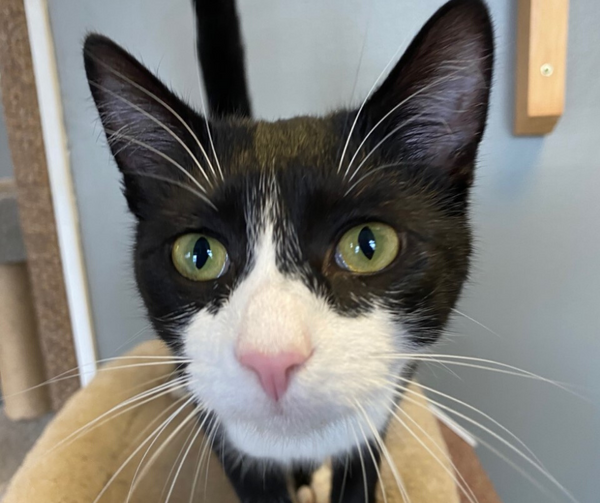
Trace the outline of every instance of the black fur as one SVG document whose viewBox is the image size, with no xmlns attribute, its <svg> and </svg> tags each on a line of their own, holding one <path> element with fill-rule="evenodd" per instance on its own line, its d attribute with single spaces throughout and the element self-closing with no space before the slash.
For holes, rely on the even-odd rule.
<svg viewBox="0 0 600 503">
<path fill-rule="evenodd" d="M 471 241 L 468 213 L 469 189 L 473 180 L 476 153 L 485 128 L 493 62 L 492 30 L 486 7 L 480 0 L 452 0 L 434 15 L 363 109 L 339 172 L 340 152 L 358 110 L 343 110 L 323 118 L 304 117 L 273 123 L 255 122 L 228 114 L 249 115 L 239 36 L 233 2 L 223 2 L 234 38 L 221 42 L 235 50 L 224 59 L 233 62 L 230 75 L 218 69 L 216 42 L 232 32 L 226 30 L 215 38 L 212 29 L 220 23 L 200 19 L 202 45 L 211 56 L 201 56 L 207 82 L 214 117 L 209 122 L 188 107 L 130 55 L 103 36 L 89 35 L 85 45 L 85 65 L 92 93 L 124 181 L 124 193 L 136 218 L 135 276 L 150 318 L 159 335 L 177 351 L 181 328 L 192 315 L 205 307 L 217 313 L 253 264 L 251 231 L 262 224 L 249 217 L 249 209 L 263 207 L 269 196 L 277 202 L 274 213 L 278 268 L 285 274 L 301 279 L 343 316 L 354 317 L 371 310 L 374 304 L 383 305 L 409 328 L 413 344 L 424 347 L 438 340 L 468 275 Z M 333 256 L 338 239 L 352 226 L 371 221 L 385 222 L 397 231 L 403 249 L 386 270 L 370 275 L 356 275 L 338 266 Z M 213 282 L 191 282 L 176 272 L 169 255 L 175 238 L 192 231 L 216 236 L 227 248 L 232 264 L 223 276 Z M 232 462 L 223 463 L 242 501 L 247 503 L 289 501 L 281 469 L 274 468 L 266 482 L 244 479 Z M 339 466 L 334 475 L 334 495 L 344 503 L 365 503 L 360 468 L 346 475 L 343 496 Z M 196 5 L 200 18 L 216 6 L 199 0 Z M 368 469 L 369 501 L 373 499 L 375 479 L 374 470 Z M 229 75 L 233 89 L 218 86 L 224 75 Z M 203 176 L 189 153 L 199 159 L 207 175 Z M 274 195 L 266 179 L 275 180 L 278 193 Z M 217 156 L 211 152 L 208 125 Z M 350 456 L 350 465 L 357 465 L 356 452 Z M 224 176 L 217 176 L 217 157 Z M 199 184 L 204 186 L 207 194 L 199 194 Z M 182 140 L 184 148 L 166 128 Z M 354 164 L 348 163 L 357 150 Z M 362 163 L 361 172 L 353 172 Z"/>
<path fill-rule="evenodd" d="M 198 29 L 197 42 L 198 53 L 203 73 L 210 112 L 212 116 L 217 117 L 232 115 L 247 117 L 251 116 L 251 106 L 245 76 L 245 69 L 244 52 L 241 39 L 239 21 L 234 0 L 193 0 Z"/>
</svg>

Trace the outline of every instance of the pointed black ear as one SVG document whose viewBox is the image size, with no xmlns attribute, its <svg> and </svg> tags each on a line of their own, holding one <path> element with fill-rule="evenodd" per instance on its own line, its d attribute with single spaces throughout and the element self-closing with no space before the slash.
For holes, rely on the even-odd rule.
<svg viewBox="0 0 600 503">
<path fill-rule="evenodd" d="M 368 123 L 365 127 L 365 134 L 375 126 L 369 144 L 371 149 L 376 148 L 387 158 L 411 160 L 445 170 L 466 188 L 471 182 L 475 155 L 485 127 L 492 75 L 493 55 L 493 31 L 486 6 L 481 0 L 452 0 L 442 7 L 425 25 L 386 80 L 365 105 L 365 116 Z"/>
<path fill-rule="evenodd" d="M 174 190 L 200 191 L 206 181 L 197 176 L 202 155 L 199 151 L 202 131 L 194 130 L 194 125 L 203 124 L 197 115 L 130 54 L 106 37 L 93 34 L 87 37 L 84 46 L 84 62 L 89 85 L 114 157 L 124 177 L 125 194 L 131 211 L 141 219 L 145 209 L 157 203 L 158 198 L 171 196 Z"/>
</svg>

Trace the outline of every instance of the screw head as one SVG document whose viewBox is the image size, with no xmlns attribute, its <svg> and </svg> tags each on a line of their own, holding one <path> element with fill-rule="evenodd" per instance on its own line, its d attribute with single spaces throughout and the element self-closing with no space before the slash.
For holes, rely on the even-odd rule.
<svg viewBox="0 0 600 503">
<path fill-rule="evenodd" d="M 554 70 L 553 66 L 551 64 L 547 63 L 541 66 L 540 70 L 541 74 L 545 77 L 549 77 L 553 74 Z"/>
</svg>

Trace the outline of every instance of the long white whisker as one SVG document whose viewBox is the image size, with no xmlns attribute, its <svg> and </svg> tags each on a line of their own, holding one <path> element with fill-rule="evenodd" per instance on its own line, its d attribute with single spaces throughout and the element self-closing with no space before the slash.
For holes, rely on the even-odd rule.
<svg viewBox="0 0 600 503">
<path fill-rule="evenodd" d="M 213 185 L 205 170 L 196 157 L 182 139 L 167 126 L 158 119 L 138 105 L 134 103 L 115 92 L 90 80 L 90 84 L 107 93 L 131 107 L 154 122 L 166 131 L 172 138 L 176 140 L 189 155 L 205 178 L 208 184 L 212 187 Z"/>
<path fill-rule="evenodd" d="M 359 118 L 363 110 L 363 109 L 371 95 L 390 66 L 396 59 L 402 48 L 404 45 L 404 41 L 398 48 L 376 79 L 374 83 L 369 90 L 367 94 L 361 104 L 355 117 L 351 127 L 341 155 L 340 160 L 337 171 L 338 173 L 341 171 L 343 162 L 345 156 L 353 133 Z"/>
<path fill-rule="evenodd" d="M 502 336 L 498 333 L 486 326 L 480 322 L 455 308 L 451 308 L 451 311 L 461 316 L 477 325 L 492 334 L 500 338 L 502 338 Z"/>
<path fill-rule="evenodd" d="M 393 113 L 415 97 L 442 83 L 449 81 L 454 78 L 454 74 L 438 79 L 414 92 L 396 105 L 381 118 L 371 129 L 365 136 L 359 145 L 349 163 L 344 174 L 344 179 L 348 174 L 350 169 L 360 151 L 368 139 L 379 126 Z"/>
<path fill-rule="evenodd" d="M 76 367 L 59 374 L 41 383 L 20 391 L 12 393 L 3 397 L 3 400 L 0 400 L 0 405 L 5 398 L 10 398 L 24 394 L 48 385 L 63 381 L 64 380 L 80 377 L 79 367 Z M 146 358 L 148 357 L 134 356 L 127 357 L 119 357 L 107 358 L 83 364 L 80 367 L 84 368 L 87 366 L 95 366 L 95 365 L 120 359 L 127 359 Z M 98 369 L 101 371 L 111 370 L 113 368 Z M 180 360 L 185 363 L 189 363 L 192 361 L 184 360 Z M 94 370 L 89 370 L 90 373 L 95 372 Z M 122 367 L 115 367 L 116 370 Z M 168 359 L 172 357 L 164 357 Z"/>
<path fill-rule="evenodd" d="M 203 410 L 201 406 L 196 406 L 193 410 L 180 425 L 178 425 L 172 433 L 165 439 L 161 445 L 153 454 L 141 471 L 139 476 L 139 480 L 143 479 L 146 475 L 148 471 L 154 463 L 163 452 L 169 444 L 182 430 L 190 419 L 198 415 L 199 411 Z M 185 402 L 186 406 L 193 402 L 194 398 L 193 396 Z"/>
<path fill-rule="evenodd" d="M 371 447 L 366 434 L 359 422 L 356 423 L 359 429 L 364 440 L 364 444 L 368 451 L 372 460 L 377 476 L 377 477 L 384 501 L 384 503 L 388 503 L 386 489 L 382 478 L 379 464 L 377 460 Z M 366 473 L 364 474 L 365 482 L 365 494 L 367 494 L 366 483 Z"/>
<path fill-rule="evenodd" d="M 435 394 L 460 405 L 480 415 L 486 419 L 506 433 L 523 447 L 536 461 L 541 466 L 545 468 L 542 462 L 530 448 L 515 434 L 499 422 L 479 409 L 465 402 L 445 393 L 439 391 L 427 386 L 419 384 L 422 389 Z M 408 384 L 411 382 L 409 379 L 401 378 L 398 379 Z"/>
<path fill-rule="evenodd" d="M 347 455 L 346 458 L 344 466 L 344 473 L 341 486 L 340 495 L 340 496 L 337 503 L 342 503 L 346 487 L 346 482 L 347 482 L 349 458 Z"/>
<path fill-rule="evenodd" d="M 104 486 L 93 502 L 94 503 L 98 503 L 98 502 L 106 492 L 110 486 L 117 478 L 128 464 L 144 447 L 149 442 L 150 442 L 160 428 L 159 427 L 127 457 L 120 467 L 110 478 Z M 193 401 L 193 397 L 191 397 L 172 414 L 166 421 L 167 424 L 171 422 L 183 409 Z M 192 418 L 194 413 L 192 413 L 183 421 L 176 431 L 185 425 Z"/>
<path fill-rule="evenodd" d="M 126 174 L 130 176 L 153 179 L 159 181 L 173 185 L 183 189 L 191 193 L 206 203 L 210 205 L 213 209 L 217 210 L 216 206 L 203 194 L 188 186 L 182 183 L 167 177 L 163 177 L 159 175 L 155 175 L 150 173 L 143 173 L 127 172 Z"/>
<path fill-rule="evenodd" d="M 42 458 L 43 460 L 49 455 L 62 447 L 66 447 L 78 439 L 81 435 L 86 434 L 108 422 L 136 408 L 172 392 L 177 389 L 185 388 L 186 383 L 181 384 L 181 382 L 171 381 L 170 382 L 139 394 L 117 405 L 76 430 L 63 439 L 49 450 Z M 114 416 L 110 415 L 118 411 Z"/>
<path fill-rule="evenodd" d="M 103 66 L 112 73 L 153 99 L 171 113 L 183 126 L 193 138 L 203 154 L 214 176 L 215 172 L 211 162 L 202 144 L 197 136 L 186 121 L 169 105 L 153 93 L 116 70 L 96 58 L 94 58 L 97 63 Z"/>
<path fill-rule="evenodd" d="M 458 417 L 472 424 L 488 434 L 500 442 L 514 452 L 525 461 L 532 466 L 550 481 L 566 496 L 574 503 L 579 503 L 565 487 L 561 484 L 542 466 L 522 451 L 509 442 L 501 436 L 485 426 L 469 417 L 443 404 L 428 397 L 426 397 L 428 401 Z M 399 396 L 404 396 L 405 392 L 418 395 L 418 393 L 401 385 L 396 385 L 399 391 Z"/>
<path fill-rule="evenodd" d="M 196 468 L 191 490 L 190 493 L 189 503 L 193 503 L 194 498 L 201 469 L 202 454 L 203 450 L 199 450 L 198 455 L 196 459 Z M 206 436 L 203 440 L 204 445 L 208 442 L 208 438 Z"/>
<path fill-rule="evenodd" d="M 347 181 L 350 183 L 370 158 L 379 148 L 382 145 L 399 131 L 403 129 L 411 123 L 419 119 L 427 113 L 423 113 L 409 118 L 405 121 L 396 127 L 382 138 L 364 158 L 359 164 Z"/>
<path fill-rule="evenodd" d="M 368 499 L 368 492 L 367 481 L 366 470 L 363 456 L 361 446 L 359 441 L 355 430 L 352 424 L 349 424 L 352 430 L 357 448 L 358 453 L 362 471 L 363 477 L 364 492 L 365 500 L 366 502 Z M 365 438 L 365 442 L 369 442 L 366 440 Z"/>
<path fill-rule="evenodd" d="M 506 456 L 480 437 L 469 431 L 468 433 L 479 443 L 488 449 L 494 454 L 504 461 L 522 475 L 526 479 L 542 492 L 552 498 L 553 500 L 558 501 L 555 495 L 553 494 L 538 481 Z M 425 410 L 430 411 L 428 407 L 405 395 L 403 395 L 401 400 L 406 400 Z M 428 401 L 434 404 L 434 401 L 427 397 L 424 398 Z M 570 498 L 573 503 L 581 503 L 576 500 Z"/>
<path fill-rule="evenodd" d="M 107 133 L 111 134 L 111 141 L 114 141 L 115 137 L 123 138 L 152 152 L 164 159 L 180 171 L 202 192 L 206 195 L 206 189 L 179 163 L 159 150 L 146 143 L 128 135 L 114 132 L 110 129 L 106 128 Z M 209 200 L 207 196 L 204 196 L 203 200 L 209 204 L 215 209 L 216 209 L 213 203 Z"/>
<path fill-rule="evenodd" d="M 199 450 L 198 454 L 196 471 L 193 483 L 190 494 L 190 498 L 189 503 L 192 503 L 195 495 L 198 481 L 203 463 L 206 450 L 209 445 L 211 436 L 213 432 L 212 429 L 215 422 L 215 417 L 213 416 L 207 426 L 206 431 L 208 432 L 203 440 L 203 444 L 202 449 Z M 206 501 L 206 495 L 203 500 Z"/>
<path fill-rule="evenodd" d="M 401 166 L 409 163 L 406 163 L 401 162 L 399 163 L 386 164 L 373 169 L 369 170 L 369 172 L 362 176 L 349 187 L 343 196 L 345 197 L 349 194 L 365 179 L 370 176 L 378 172 L 388 168 Z"/>
<path fill-rule="evenodd" d="M 392 415 L 417 441 L 433 458 L 451 478 L 456 486 L 460 489 L 468 500 L 472 503 L 480 503 L 470 487 L 467 483 L 464 478 L 450 458 L 433 439 L 409 414 L 399 407 L 395 408 L 408 418 L 426 437 L 431 442 L 435 445 L 442 455 L 450 464 L 455 473 L 453 473 L 441 460 L 414 432 L 396 413 L 391 406 L 387 408 Z"/>
<path fill-rule="evenodd" d="M 376 442 L 379 446 L 380 451 L 386 459 L 389 465 L 398 487 L 401 493 L 404 502 L 412 503 L 407 493 L 401 477 L 397 469 L 396 465 L 376 428 L 373 424 L 360 402 L 356 401 L 355 405 L 356 405 L 362 414 L 373 435 Z"/>
<path fill-rule="evenodd" d="M 216 152 L 214 143 L 208 119 L 208 113 L 206 105 L 202 91 L 203 86 L 202 83 L 202 79 L 200 73 L 200 67 L 196 64 L 196 74 L 200 90 L 199 96 L 203 115 L 211 147 L 212 152 L 215 160 L 222 180 L 224 180 L 224 176 L 222 168 Z M 199 61 L 199 56 L 197 51 L 197 47 L 198 46 L 194 45 L 194 49 L 197 61 Z"/>
<path fill-rule="evenodd" d="M 127 498 L 125 503 L 129 503 L 134 491 L 137 487 L 138 477 L 140 471 L 146 458 L 151 451 L 153 447 L 160 437 L 163 431 L 167 428 L 169 423 L 163 423 L 158 434 L 156 434 L 139 462 L 131 482 L 130 487 Z M 180 398 L 172 404 L 164 411 L 158 416 L 160 417 L 176 406 L 182 401 L 186 398 L 185 396 Z M 153 420 L 149 425 L 149 426 L 153 424 L 157 420 Z M 146 427 L 143 433 L 147 432 L 148 427 Z"/>
<path fill-rule="evenodd" d="M 189 444 L 183 456 L 176 473 L 167 496 L 165 503 L 169 503 L 172 494 L 177 480 L 187 457 L 196 440 L 201 433 L 202 432 L 202 428 L 208 417 L 207 415 L 200 425 L 197 426 L 196 432 Z"/>
<path fill-rule="evenodd" d="M 162 491 L 160 495 L 160 499 L 162 499 L 163 495 L 167 492 L 167 488 L 177 467 L 179 462 L 182 458 L 187 445 L 191 438 L 194 434 L 195 430 L 193 421 L 190 425 L 190 430 L 187 436 L 183 442 L 179 451 L 166 478 Z"/>
<path fill-rule="evenodd" d="M 208 478 L 209 474 L 211 458 L 212 458 L 211 454 L 214 448 L 214 443 L 216 439 L 218 431 L 218 419 L 215 414 L 214 421 L 211 421 L 210 433 L 209 434 L 210 444 L 205 445 L 205 451 L 202 455 L 202 463 L 206 455 L 206 467 L 204 485 L 204 499 L 206 502 L 207 498 Z"/>
<path fill-rule="evenodd" d="M 575 396 L 589 403 L 589 399 L 577 393 L 570 389 L 563 383 L 549 379 L 526 370 L 510 365 L 492 360 L 458 355 L 438 354 L 418 354 L 420 355 L 398 353 L 385 355 L 382 358 L 411 360 L 416 361 L 432 361 L 447 364 L 492 371 L 504 374 L 526 378 L 543 382 L 559 388 L 566 392 Z M 502 368 L 496 368 L 462 362 L 453 360 L 458 360 L 473 361 L 497 366 Z"/>
</svg>

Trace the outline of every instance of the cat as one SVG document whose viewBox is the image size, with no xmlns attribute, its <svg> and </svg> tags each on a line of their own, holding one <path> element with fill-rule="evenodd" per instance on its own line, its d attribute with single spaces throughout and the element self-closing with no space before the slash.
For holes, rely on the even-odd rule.
<svg viewBox="0 0 600 503">
<path fill-rule="evenodd" d="M 85 71 L 112 152 L 123 177 L 124 196 L 136 220 L 134 259 L 135 278 L 155 332 L 186 362 L 180 371 L 189 378 L 188 389 L 214 427 L 215 452 L 242 503 L 291 502 L 287 476 L 294 472 L 299 484 L 310 480 L 310 471 L 330 457 L 333 465 L 331 501 L 343 503 L 373 503 L 379 462 L 378 442 L 390 420 L 390 407 L 402 399 L 399 379 L 411 379 L 416 368 L 415 356 L 436 342 L 443 332 L 468 275 L 472 243 L 468 211 L 477 153 L 486 125 L 493 66 L 493 32 L 487 8 L 482 0 L 450 0 L 428 21 L 380 86 L 357 109 L 343 109 L 321 117 L 299 117 L 273 122 L 253 121 L 244 74 L 244 59 L 234 1 L 196 1 L 199 51 L 211 114 L 203 116 L 188 106 L 124 49 L 102 35 L 89 34 L 84 45 Z"/>
</svg>

